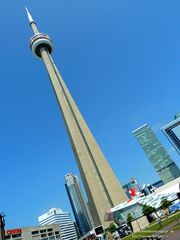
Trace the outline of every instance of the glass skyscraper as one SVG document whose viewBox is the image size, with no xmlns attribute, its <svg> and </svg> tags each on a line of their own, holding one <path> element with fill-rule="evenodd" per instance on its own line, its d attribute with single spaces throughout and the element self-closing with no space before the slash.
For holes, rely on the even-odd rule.
<svg viewBox="0 0 180 240">
<path fill-rule="evenodd" d="M 68 195 L 71 205 L 76 221 L 79 231 L 81 235 L 82 236 L 91 230 L 92 230 L 93 226 L 93 223 L 88 207 L 82 192 L 77 176 L 71 173 L 69 173 L 65 175 L 65 184 Z"/>
<path fill-rule="evenodd" d="M 135 137 L 151 162 L 161 179 L 164 183 L 167 183 L 171 181 L 180 176 L 180 171 L 178 167 L 167 152 L 158 139 L 150 127 L 146 124 L 133 131 L 133 133 Z"/>
<path fill-rule="evenodd" d="M 175 115 L 175 120 L 170 122 L 170 123 L 167 124 L 163 127 L 162 128 L 163 133 L 165 134 L 168 139 L 175 148 L 180 155 L 180 113 L 179 113 Z"/>
</svg>

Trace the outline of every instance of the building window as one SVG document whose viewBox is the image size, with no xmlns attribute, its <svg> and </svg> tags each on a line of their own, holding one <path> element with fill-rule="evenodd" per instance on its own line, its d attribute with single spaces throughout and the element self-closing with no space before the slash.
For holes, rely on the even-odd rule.
<svg viewBox="0 0 180 240">
<path fill-rule="evenodd" d="M 11 237 L 11 235 L 7 235 L 9 236 L 5 236 L 5 239 L 10 239 Z"/>
<path fill-rule="evenodd" d="M 46 237 L 47 237 L 47 234 L 41 234 L 41 238 Z"/>
<path fill-rule="evenodd" d="M 53 237 L 49 237 L 49 240 L 55 240 L 55 239 L 54 235 Z"/>
<path fill-rule="evenodd" d="M 51 228 L 46 230 L 49 232 L 53 231 L 53 229 Z"/>
<path fill-rule="evenodd" d="M 39 234 L 39 231 L 32 231 L 32 235 Z"/>
<path fill-rule="evenodd" d="M 21 234 L 13 234 L 12 237 L 13 238 L 21 237 Z"/>
<path fill-rule="evenodd" d="M 44 230 L 40 230 L 40 233 L 45 233 L 46 231 L 46 229 L 42 229 Z"/>
</svg>

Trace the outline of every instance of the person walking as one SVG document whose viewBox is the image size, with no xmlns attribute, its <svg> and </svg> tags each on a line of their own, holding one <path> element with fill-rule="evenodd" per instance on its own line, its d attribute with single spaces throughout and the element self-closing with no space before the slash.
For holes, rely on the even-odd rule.
<svg viewBox="0 0 180 240">
<path fill-rule="evenodd" d="M 162 229 L 162 222 L 160 217 L 157 217 L 157 221 L 159 224 Z"/>
</svg>

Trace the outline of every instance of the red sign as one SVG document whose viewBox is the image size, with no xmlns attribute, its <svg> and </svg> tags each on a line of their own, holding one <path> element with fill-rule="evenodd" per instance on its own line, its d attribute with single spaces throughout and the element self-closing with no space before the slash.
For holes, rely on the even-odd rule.
<svg viewBox="0 0 180 240">
<path fill-rule="evenodd" d="M 13 229 L 11 230 L 7 230 L 6 233 L 8 235 L 17 234 L 21 234 L 22 232 L 22 230 L 20 229 Z"/>
</svg>

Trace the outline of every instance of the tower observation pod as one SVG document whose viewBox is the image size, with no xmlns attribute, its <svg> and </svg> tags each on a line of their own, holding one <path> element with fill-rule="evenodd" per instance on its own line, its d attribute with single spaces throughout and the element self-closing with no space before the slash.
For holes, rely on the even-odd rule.
<svg viewBox="0 0 180 240">
<path fill-rule="evenodd" d="M 30 43 L 29 44 L 32 51 L 36 56 L 41 58 L 41 50 L 44 49 L 46 49 L 51 55 L 51 53 L 53 49 L 52 41 L 51 40 L 48 35 L 42 33 L 38 33 L 36 34 L 30 39 Z"/>
<path fill-rule="evenodd" d="M 70 93 L 57 68 L 51 56 L 51 53 L 53 49 L 52 41 L 48 35 L 39 32 L 35 22 L 29 12 L 27 8 L 26 9 L 30 26 L 34 34 L 30 41 L 30 47 L 34 55 L 42 59 L 48 74 L 58 101 L 67 131 L 76 160 L 87 195 L 88 203 L 95 227 L 102 225 L 106 229 L 110 223 L 104 221 L 105 213 L 118 204 L 127 200 L 127 197 L 122 187 L 109 164 L 92 134 L 80 112 Z"/>
</svg>

